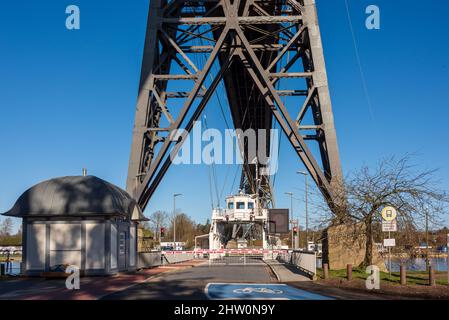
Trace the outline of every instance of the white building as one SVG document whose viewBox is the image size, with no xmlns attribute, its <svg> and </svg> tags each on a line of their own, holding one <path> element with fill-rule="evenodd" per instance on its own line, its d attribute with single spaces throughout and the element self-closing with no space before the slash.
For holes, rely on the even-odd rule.
<svg viewBox="0 0 449 320">
<path fill-rule="evenodd" d="M 186 243 L 184 242 L 161 242 L 160 245 L 160 249 L 163 251 L 181 251 L 185 249 L 186 245 Z"/>
</svg>

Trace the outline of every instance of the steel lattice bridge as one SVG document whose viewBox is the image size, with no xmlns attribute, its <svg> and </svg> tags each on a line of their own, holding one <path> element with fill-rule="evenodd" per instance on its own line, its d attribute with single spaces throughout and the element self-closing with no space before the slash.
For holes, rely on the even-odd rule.
<svg viewBox="0 0 449 320">
<path fill-rule="evenodd" d="M 127 183 L 127 189 L 144 209 L 172 163 L 169 154 L 178 152 L 187 136 L 220 85 L 223 85 L 235 129 L 271 129 L 276 121 L 331 207 L 336 203 L 336 187 L 341 178 L 341 168 L 321 39 L 316 10 L 315 0 L 201 0 L 151 0 L 150 5 L 141 76 Z M 258 181 L 256 172 L 262 165 L 250 163 L 245 154 L 240 188 L 249 194 L 260 194 L 265 206 L 272 205 L 273 198 L 269 178 L 265 177 Z M 180 129 L 186 129 L 180 139 L 172 142 L 171 136 Z M 270 149 L 270 137 L 265 141 L 257 141 L 258 147 Z"/>
</svg>

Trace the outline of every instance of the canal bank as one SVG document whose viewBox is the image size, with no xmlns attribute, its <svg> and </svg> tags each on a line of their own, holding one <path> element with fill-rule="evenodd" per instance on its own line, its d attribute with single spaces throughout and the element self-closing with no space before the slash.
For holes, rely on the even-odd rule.
<svg viewBox="0 0 449 320">
<path fill-rule="evenodd" d="M 410 272 L 419 271 L 426 271 L 426 258 L 413 258 L 407 257 L 393 256 L 391 260 L 391 272 L 399 272 L 401 264 L 405 266 L 407 271 L 412 271 Z M 448 272 L 448 260 L 447 256 L 440 256 L 436 257 L 429 257 L 429 264 L 435 271 L 440 272 Z M 322 261 L 320 257 L 317 261 L 317 267 L 322 269 Z M 387 271 L 389 266 L 388 259 L 389 258 L 385 258 L 384 260 Z"/>
<path fill-rule="evenodd" d="M 351 280 L 348 280 L 347 274 L 347 270 L 330 270 L 328 279 L 324 279 L 324 273 L 322 269 L 318 269 L 317 280 L 312 284 L 324 291 L 329 290 L 331 291 L 337 288 L 345 291 L 349 294 L 366 294 L 372 297 L 377 298 L 393 300 L 416 299 L 449 299 L 448 277 L 447 272 L 435 272 L 435 286 L 429 286 L 429 273 L 418 271 L 407 272 L 407 285 L 401 285 L 400 278 L 400 274 L 396 272 L 389 273 L 380 272 L 380 290 L 368 290 L 366 284 L 366 280 L 369 274 L 360 269 L 354 268 L 351 274 Z"/>
</svg>

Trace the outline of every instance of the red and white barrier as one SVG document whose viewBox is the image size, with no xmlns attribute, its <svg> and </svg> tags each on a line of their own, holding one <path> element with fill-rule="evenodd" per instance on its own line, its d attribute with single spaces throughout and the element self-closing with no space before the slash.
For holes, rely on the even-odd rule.
<svg viewBox="0 0 449 320">
<path fill-rule="evenodd" d="M 165 255 L 182 254 L 277 254 L 288 253 L 288 250 L 267 250 L 259 249 L 261 250 L 255 249 L 219 249 L 215 250 L 205 249 L 196 249 L 198 250 L 188 251 L 162 251 L 161 253 Z"/>
</svg>

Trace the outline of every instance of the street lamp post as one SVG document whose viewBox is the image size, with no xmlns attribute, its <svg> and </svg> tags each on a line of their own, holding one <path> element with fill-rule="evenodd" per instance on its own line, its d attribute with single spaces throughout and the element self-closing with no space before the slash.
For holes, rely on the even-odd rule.
<svg viewBox="0 0 449 320">
<path fill-rule="evenodd" d="M 425 210 L 425 228 L 426 246 L 426 271 L 430 270 L 429 269 L 430 264 L 429 257 L 429 221 L 428 212 L 429 211 Z"/>
<path fill-rule="evenodd" d="M 293 225 L 294 221 L 293 208 L 293 193 L 291 192 L 286 192 L 285 194 L 289 196 L 290 196 L 291 204 L 290 208 L 291 212 L 291 244 L 292 250 L 294 247 L 294 230 Z"/>
<path fill-rule="evenodd" d="M 173 196 L 173 240 L 174 248 L 176 251 L 176 197 L 183 195 L 180 193 L 175 193 Z"/>
<path fill-rule="evenodd" d="M 309 226 L 308 207 L 308 178 L 307 180 L 308 173 L 304 171 L 299 171 L 296 173 L 304 175 L 305 179 L 305 205 L 306 223 L 306 247 L 308 247 L 308 232 Z"/>
<path fill-rule="evenodd" d="M 447 244 L 446 249 L 447 247 L 447 252 L 448 256 L 447 261 L 448 267 L 447 265 L 448 269 L 448 275 L 447 273 L 448 279 L 448 284 L 449 282 L 449 233 L 447 236 Z"/>
</svg>

